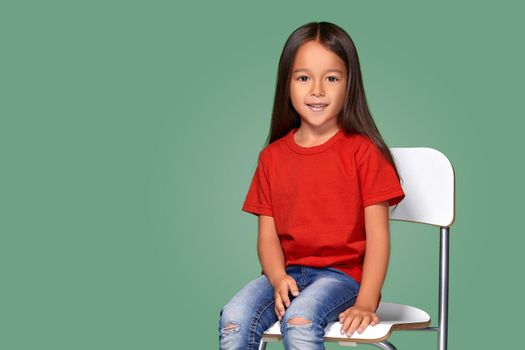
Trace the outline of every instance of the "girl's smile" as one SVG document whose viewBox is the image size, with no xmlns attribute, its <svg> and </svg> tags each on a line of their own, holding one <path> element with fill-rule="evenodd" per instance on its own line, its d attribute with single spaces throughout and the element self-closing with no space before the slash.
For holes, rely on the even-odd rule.
<svg viewBox="0 0 525 350">
<path fill-rule="evenodd" d="M 322 112 L 325 108 L 328 105 L 326 104 L 307 104 L 307 105 L 312 111 L 317 112 Z"/>
</svg>

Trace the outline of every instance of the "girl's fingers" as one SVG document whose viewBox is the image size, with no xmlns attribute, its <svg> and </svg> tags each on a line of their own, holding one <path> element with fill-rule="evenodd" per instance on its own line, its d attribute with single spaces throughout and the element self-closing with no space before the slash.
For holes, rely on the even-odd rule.
<svg viewBox="0 0 525 350">
<path fill-rule="evenodd" d="M 286 305 L 287 308 L 288 306 L 289 308 L 290 302 L 288 294 L 288 288 L 282 288 L 280 291 L 280 296 L 284 305 Z"/>
<path fill-rule="evenodd" d="M 289 293 L 291 293 L 295 296 L 299 295 L 299 290 L 297 286 L 296 281 L 291 277 L 289 277 L 281 285 L 274 294 L 275 304 L 275 309 L 279 320 L 281 320 L 285 312 L 285 307 L 288 308 L 291 303 Z"/>
<path fill-rule="evenodd" d="M 349 323 L 351 322 L 352 318 L 349 314 L 348 316 L 342 316 L 345 318 L 340 318 L 340 323 L 342 323 L 343 324 L 340 330 L 340 333 L 343 334 L 345 333 L 347 328 L 348 328 Z"/>
<path fill-rule="evenodd" d="M 341 328 L 341 334 L 345 333 L 350 337 L 356 330 L 360 333 L 364 332 L 369 325 L 376 326 L 380 321 L 378 317 L 375 313 L 366 315 L 355 314 L 351 312 L 349 314 L 346 311 L 339 314 L 339 322 L 343 324 Z"/>
<path fill-rule="evenodd" d="M 292 277 L 287 280 L 290 291 L 293 294 L 291 295 L 298 296 L 299 294 L 299 290 L 296 281 Z"/>
<path fill-rule="evenodd" d="M 369 315 L 365 315 L 360 325 L 357 330 L 359 332 L 357 333 L 362 333 L 368 326 L 370 322 L 371 317 Z"/>
<path fill-rule="evenodd" d="M 284 316 L 284 307 L 282 303 L 280 295 L 277 293 L 276 292 L 275 299 L 275 310 L 276 308 L 278 318 L 282 317 L 283 314 Z"/>
<path fill-rule="evenodd" d="M 352 313 L 348 313 L 346 317 L 343 322 L 343 327 L 342 325 L 341 332 L 342 334 L 346 333 L 348 329 L 354 318 L 354 316 Z"/>
<path fill-rule="evenodd" d="M 362 316 L 358 315 L 356 315 L 353 319 L 347 332 L 346 332 L 348 336 L 351 336 L 358 327 L 360 324 L 362 320 Z"/>
<path fill-rule="evenodd" d="M 276 314 L 279 321 L 281 321 L 282 317 L 276 307 L 275 310 L 274 308 Z"/>
</svg>

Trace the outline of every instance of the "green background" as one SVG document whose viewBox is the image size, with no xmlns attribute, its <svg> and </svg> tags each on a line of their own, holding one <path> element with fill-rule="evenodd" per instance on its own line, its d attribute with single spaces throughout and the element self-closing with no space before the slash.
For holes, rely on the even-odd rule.
<svg viewBox="0 0 525 350">
<path fill-rule="evenodd" d="M 0 349 L 217 349 L 219 310 L 245 283 L 258 276 L 260 268 L 256 250 L 257 218 L 240 210 L 269 127 L 278 59 L 287 36 L 298 26 L 311 21 L 331 21 L 350 33 L 357 47 L 370 109 L 389 147 L 431 147 L 441 151 L 451 160 L 456 172 L 456 223 L 451 227 L 449 343 L 451 349 L 513 347 L 512 336 L 520 332 L 523 288 L 522 258 L 525 241 L 522 227 L 524 158 L 522 153 L 524 57 L 522 16 L 524 7 L 516 1 L 344 1 L 220 1 L 198 2 L 152 1 L 3 1 L 0 6 L 0 150 L 1 154 L 0 185 Z M 392 256 L 383 291 L 384 301 L 407 303 L 427 310 L 437 326 L 439 229 L 431 226 L 392 221 Z M 431 349 L 437 346 L 437 334 L 428 332 L 395 333 L 390 339 L 399 349 Z M 267 349 L 282 349 L 282 344 L 270 344 Z"/>
</svg>

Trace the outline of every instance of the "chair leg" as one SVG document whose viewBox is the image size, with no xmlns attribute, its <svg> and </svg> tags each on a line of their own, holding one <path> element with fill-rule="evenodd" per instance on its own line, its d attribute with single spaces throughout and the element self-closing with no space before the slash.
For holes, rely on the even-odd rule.
<svg viewBox="0 0 525 350">
<path fill-rule="evenodd" d="M 265 350 L 266 348 L 266 343 L 263 339 L 262 337 L 258 347 L 258 350 Z"/>
<path fill-rule="evenodd" d="M 397 350 L 397 349 L 393 344 L 388 341 L 384 341 L 380 342 L 372 343 L 369 344 L 377 347 L 381 349 L 388 350 Z"/>
<path fill-rule="evenodd" d="M 440 227 L 440 267 L 439 272 L 440 276 L 439 287 L 439 327 L 438 350 L 447 350 L 448 326 L 448 308 L 449 262 L 449 227 Z"/>
</svg>

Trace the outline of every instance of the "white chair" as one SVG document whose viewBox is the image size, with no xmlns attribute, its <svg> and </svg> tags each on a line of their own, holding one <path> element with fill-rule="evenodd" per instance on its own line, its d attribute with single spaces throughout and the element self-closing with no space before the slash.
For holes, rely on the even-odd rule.
<svg viewBox="0 0 525 350">
<path fill-rule="evenodd" d="M 366 343 L 382 349 L 397 349 L 394 345 L 387 341 L 393 331 L 406 330 L 431 331 L 438 332 L 438 350 L 447 350 L 448 316 L 448 272 L 449 238 L 450 227 L 455 221 L 455 179 L 453 167 L 445 155 L 435 149 L 422 147 L 414 148 L 390 148 L 392 154 L 401 178 L 401 184 L 406 196 L 397 206 L 390 207 L 390 220 L 395 220 L 418 223 L 427 224 L 439 227 L 440 239 L 439 300 L 439 315 L 438 326 L 430 326 L 431 322 L 429 313 L 412 306 L 387 302 L 381 302 L 376 312 L 381 322 L 374 327 L 370 326 L 360 335 L 356 330 L 351 337 L 340 334 L 341 323 L 337 321 L 330 323 L 326 326 L 324 340 L 338 343 L 343 346 L 356 346 L 360 343 Z M 266 349 L 266 342 L 281 341 L 280 322 L 279 320 L 264 333 L 258 350 Z"/>
</svg>

